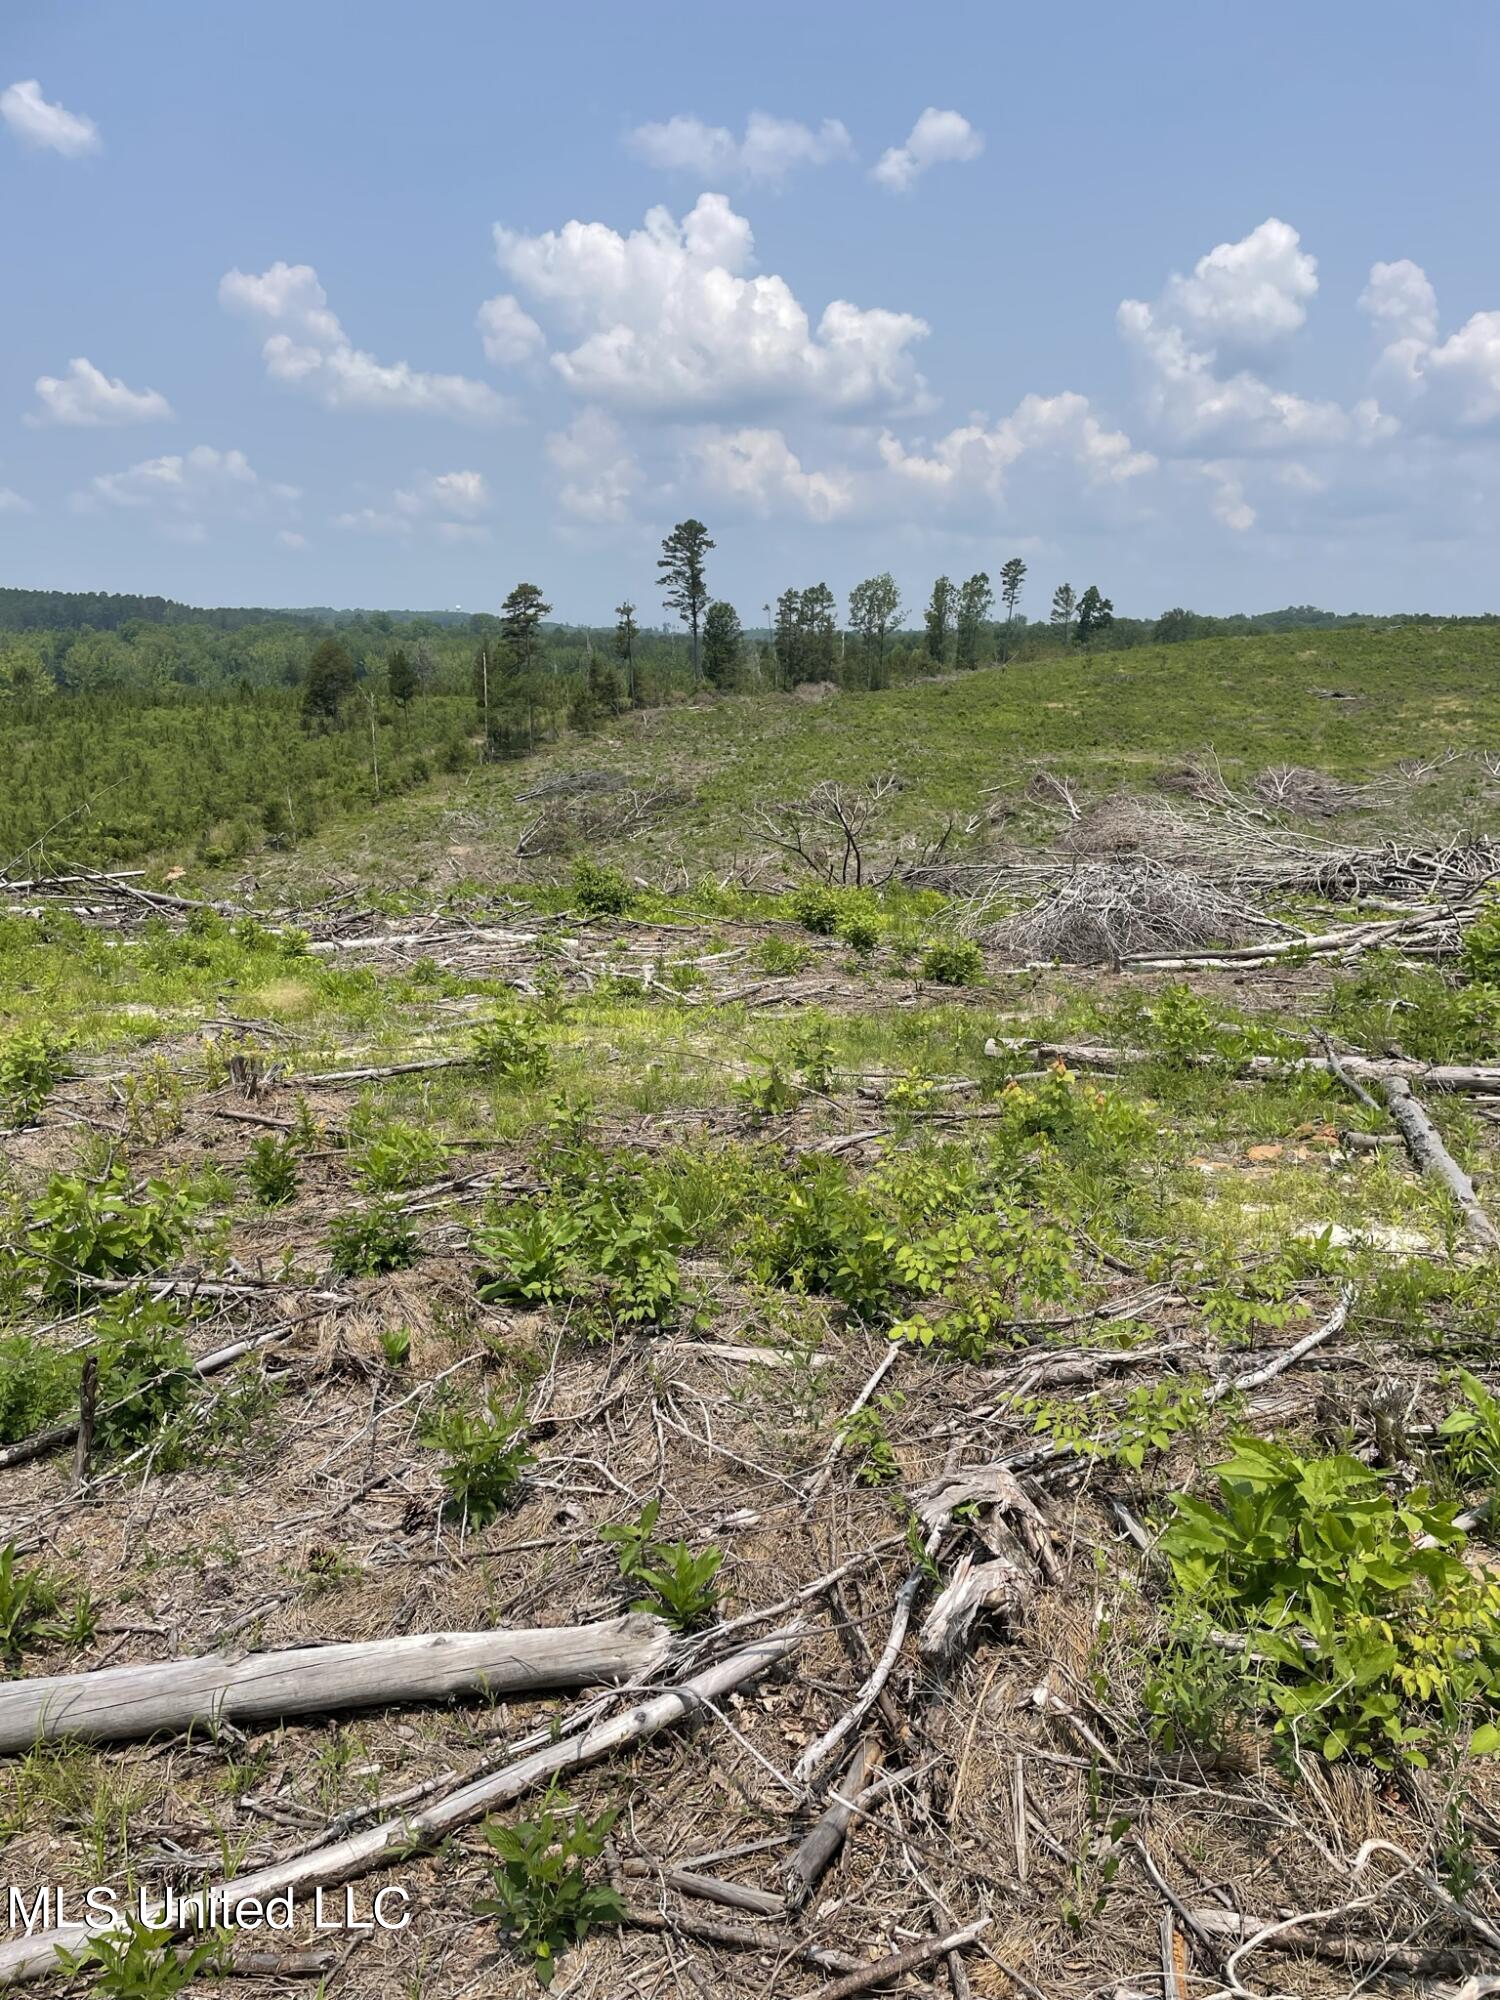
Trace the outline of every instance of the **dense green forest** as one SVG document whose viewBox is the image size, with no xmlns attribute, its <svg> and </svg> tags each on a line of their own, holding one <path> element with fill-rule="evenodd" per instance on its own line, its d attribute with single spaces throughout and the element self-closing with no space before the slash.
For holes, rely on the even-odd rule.
<svg viewBox="0 0 1500 2000">
<path fill-rule="evenodd" d="M 939 577 L 925 606 L 906 605 L 888 572 L 851 589 L 845 613 L 824 581 L 780 593 L 770 627 L 744 629 L 734 607 L 707 587 L 713 542 L 702 523 L 689 519 L 664 538 L 655 591 L 678 625 L 645 625 L 627 600 L 607 628 L 559 624 L 538 585 L 517 584 L 494 614 L 193 608 L 158 597 L 0 590 L 0 709 L 8 755 L 0 788 L 0 863 L 12 864 L 44 843 L 48 857 L 114 863 L 169 849 L 217 866 L 264 842 L 294 844 L 329 816 L 379 803 L 482 760 L 524 756 L 565 731 L 587 735 L 624 710 L 664 706 L 708 693 L 780 694 L 812 681 L 868 692 L 931 676 L 1197 639 L 1428 620 L 1375 620 L 1298 605 L 1271 613 L 1211 618 L 1177 606 L 1153 620 L 1120 617 L 1099 587 L 1055 586 L 1046 617 L 1027 616 L 1028 567 L 1020 557 L 959 582 Z"/>
</svg>

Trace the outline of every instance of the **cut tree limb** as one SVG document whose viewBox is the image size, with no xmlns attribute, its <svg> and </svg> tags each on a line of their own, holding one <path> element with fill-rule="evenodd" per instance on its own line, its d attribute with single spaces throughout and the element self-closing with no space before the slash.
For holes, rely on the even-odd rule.
<svg viewBox="0 0 1500 2000">
<path fill-rule="evenodd" d="M 773 1667 L 800 1646 L 809 1629 L 795 1624 L 752 1643 L 674 1687 L 644 1697 L 632 1707 L 575 1737 L 551 1744 L 447 1794 L 416 1815 L 391 1819 L 331 1844 L 280 1860 L 212 1888 L 215 1906 L 233 1910 L 246 1900 L 353 1880 L 405 1858 L 567 1772 L 588 1766 L 689 1716 Z M 0 1943 L 0 1984 L 12 1984 L 57 1972 L 59 1951 L 75 1949 L 103 1932 L 79 1922 Z M 125 1912 L 107 1929 L 122 1928 Z"/>
<path fill-rule="evenodd" d="M 1409 1082 L 1402 1076 L 1383 1077 L 1380 1086 L 1389 1110 L 1417 1167 L 1426 1175 L 1446 1186 L 1461 1210 L 1466 1232 L 1484 1251 L 1500 1251 L 1500 1235 L 1480 1201 L 1470 1177 L 1449 1152 L 1437 1130 L 1413 1094 Z"/>
<path fill-rule="evenodd" d="M 984 1919 L 961 1930 L 927 1940 L 891 1954 L 827 1984 L 805 2000 L 849 2000 L 853 1996 L 893 1981 L 975 1943 L 983 1931 L 989 1927 L 990 1919 Z"/>
<path fill-rule="evenodd" d="M 840 1850 L 852 1818 L 883 1758 L 878 1739 L 867 1736 L 859 1745 L 852 1760 L 834 1788 L 831 1803 L 800 1844 L 791 1859 L 786 1880 L 786 1906 L 792 1912 L 803 1905 Z"/>
<path fill-rule="evenodd" d="M 1204 1401 L 1208 1404 L 1215 1404 L 1231 1394 L 1247 1393 L 1261 1387 L 1286 1371 L 1306 1355 L 1343 1329 L 1353 1305 L 1355 1294 L 1352 1287 L 1346 1287 L 1330 1316 L 1309 1334 L 1266 1364 L 1242 1374 L 1220 1376 L 1205 1390 Z"/>
<path fill-rule="evenodd" d="M 299 1714 L 447 1698 L 464 1693 L 514 1694 L 644 1680 L 663 1665 L 670 1648 L 670 1633 L 663 1621 L 639 1613 L 584 1626 L 407 1635 L 381 1640 L 248 1654 L 236 1659 L 221 1655 L 9 1682 L 0 1686 L 0 1754 L 15 1754 L 45 1740 L 121 1741 L 228 1721 L 240 1724 Z"/>
</svg>

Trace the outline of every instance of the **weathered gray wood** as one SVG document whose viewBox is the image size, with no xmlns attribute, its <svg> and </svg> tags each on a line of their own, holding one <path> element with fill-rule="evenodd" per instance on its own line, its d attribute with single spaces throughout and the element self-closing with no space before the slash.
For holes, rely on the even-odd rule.
<svg viewBox="0 0 1500 2000">
<path fill-rule="evenodd" d="M 629 1614 L 588 1626 L 409 1635 L 382 1640 L 246 1654 L 237 1658 L 214 1654 L 191 1659 L 16 1681 L 0 1685 L 0 1753 L 12 1754 L 61 1738 L 96 1742 L 134 1739 L 227 1721 L 239 1724 L 313 1712 L 442 1699 L 476 1691 L 506 1695 L 641 1680 L 662 1665 L 670 1648 L 670 1630 L 659 1618 Z"/>
<path fill-rule="evenodd" d="M 1448 1151 L 1439 1133 L 1413 1094 L 1405 1077 L 1392 1076 L 1382 1079 L 1380 1086 L 1392 1118 L 1401 1132 L 1415 1165 L 1425 1174 L 1446 1186 L 1462 1211 L 1466 1233 L 1482 1248 L 1491 1252 L 1500 1250 L 1500 1235 L 1480 1201 L 1470 1177 Z"/>
<path fill-rule="evenodd" d="M 938 1663 L 951 1662 L 965 1649 L 974 1624 L 986 1611 L 1015 1613 L 1031 1594 L 1032 1580 L 1010 1559 L 1001 1555 L 978 1565 L 967 1552 L 956 1567 L 954 1574 L 932 1606 L 918 1634 L 918 1648 L 925 1658 Z"/>
<path fill-rule="evenodd" d="M 1463 1094 L 1500 1094 L 1500 1065 L 1468 1064 L 1428 1064 L 1409 1059 L 1374 1059 L 1341 1053 L 1338 1063 L 1345 1075 L 1379 1083 L 1396 1076 L 1428 1089 Z M 984 1052 L 993 1059 L 1014 1053 L 1079 1069 L 1112 1071 L 1121 1067 L 1154 1059 L 1155 1051 L 1086 1043 L 1059 1043 L 1020 1037 L 1002 1037 L 989 1039 Z M 1334 1074 L 1329 1058 L 1308 1056 L 1288 1061 L 1256 1055 L 1229 1066 L 1235 1074 L 1251 1077 L 1293 1077 L 1306 1070 Z M 1196 1066 L 1209 1066 L 1223 1059 L 1206 1055 L 1188 1059 Z"/>
<path fill-rule="evenodd" d="M 400 1860 L 567 1772 L 586 1767 L 689 1716 L 778 1663 L 800 1646 L 808 1628 L 795 1624 L 757 1640 L 679 1685 L 643 1700 L 583 1734 L 551 1744 L 447 1794 L 417 1814 L 385 1820 L 374 1827 L 301 1854 L 283 1857 L 256 1871 L 210 1888 L 215 1907 L 232 1909 L 244 1900 L 349 1881 Z M 79 1922 L 0 1943 L 0 1985 L 18 1983 L 57 1972 L 59 1950 L 75 1950 L 102 1931 Z M 126 1912 L 107 1929 L 121 1928 Z M 146 1913 L 159 1921 L 160 1910 Z"/>
<path fill-rule="evenodd" d="M 841 1848 L 856 1807 L 880 1764 L 883 1755 L 877 1738 L 866 1737 L 859 1745 L 852 1760 L 834 1788 L 831 1802 L 791 1857 L 786 1880 L 786 1901 L 789 1911 L 800 1909 Z"/>
</svg>

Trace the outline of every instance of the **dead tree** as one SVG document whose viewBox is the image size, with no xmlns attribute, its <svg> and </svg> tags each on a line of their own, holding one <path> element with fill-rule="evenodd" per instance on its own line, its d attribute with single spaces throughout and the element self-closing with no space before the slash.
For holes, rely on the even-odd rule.
<svg viewBox="0 0 1500 2000">
<path fill-rule="evenodd" d="M 743 815 L 754 834 L 794 857 L 829 885 L 860 887 L 889 879 L 891 867 L 878 877 L 867 875 L 866 839 L 883 806 L 900 788 L 900 779 L 889 773 L 863 788 L 830 780 L 821 781 L 803 801 L 757 802 Z"/>
</svg>

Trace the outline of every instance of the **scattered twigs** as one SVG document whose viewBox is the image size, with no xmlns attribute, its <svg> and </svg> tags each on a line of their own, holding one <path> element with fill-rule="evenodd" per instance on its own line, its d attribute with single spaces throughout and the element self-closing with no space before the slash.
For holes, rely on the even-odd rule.
<svg viewBox="0 0 1500 2000">
<path fill-rule="evenodd" d="M 892 1342 L 876 1368 L 864 1384 L 836 1427 L 833 1441 L 822 1463 L 807 1488 L 803 1504 L 804 1514 L 810 1513 L 829 1479 L 845 1443 L 848 1424 L 868 1403 L 894 1365 L 901 1351 L 898 1343 Z"/>
<path fill-rule="evenodd" d="M 1286 1371 L 1324 1342 L 1338 1334 L 1347 1322 L 1355 1297 L 1353 1287 L 1345 1287 L 1333 1311 L 1326 1320 L 1302 1339 L 1258 1368 L 1236 1375 L 1223 1375 L 1213 1381 L 1203 1395 L 1205 1403 L 1214 1404 L 1233 1394 L 1247 1393 L 1261 1387 Z"/>
<path fill-rule="evenodd" d="M 804 2000 L 850 2000 L 853 1996 L 904 1977 L 953 1952 L 958 1952 L 975 1943 L 991 1921 L 983 1919 L 960 1930 L 929 1939 L 889 1955 L 827 1984 Z"/>
</svg>

